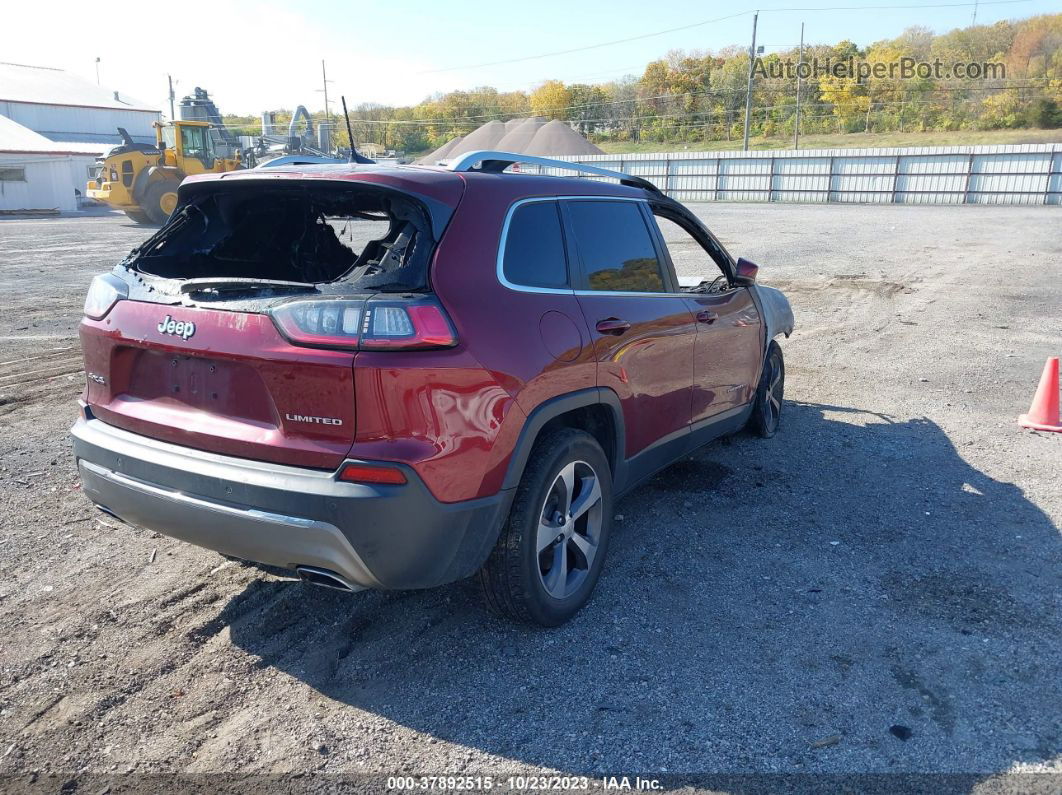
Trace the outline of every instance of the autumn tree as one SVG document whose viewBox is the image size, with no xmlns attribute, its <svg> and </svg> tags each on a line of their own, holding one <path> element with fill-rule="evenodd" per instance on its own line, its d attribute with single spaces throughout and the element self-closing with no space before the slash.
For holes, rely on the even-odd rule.
<svg viewBox="0 0 1062 795">
<path fill-rule="evenodd" d="M 1008 127 L 1062 127 L 1062 13 L 956 29 L 939 35 L 922 26 L 909 27 L 900 36 L 870 43 L 863 49 L 850 40 L 832 44 L 809 42 L 805 48 L 805 62 L 863 62 L 869 73 L 861 75 L 812 74 L 803 81 L 801 96 L 801 132 L 871 132 Z M 640 74 L 598 84 L 546 80 L 529 93 L 485 86 L 433 95 L 412 106 L 399 108 L 375 104 L 358 105 L 350 114 L 356 140 L 409 151 L 432 149 L 493 119 L 504 121 L 534 115 L 566 121 L 592 140 L 708 141 L 740 137 L 746 99 L 749 57 L 745 47 L 733 46 L 714 52 L 674 50 L 647 64 Z M 773 67 L 798 60 L 798 50 L 790 46 L 760 57 L 768 72 L 760 72 L 753 84 L 751 130 L 754 136 L 792 135 L 796 105 L 796 77 Z M 901 78 L 896 70 L 903 59 L 932 63 L 939 60 L 947 68 L 959 63 L 1002 69 L 965 79 L 919 74 Z M 242 132 L 257 133 L 255 117 L 231 117 L 229 121 Z M 276 111 L 277 125 L 283 128 L 291 117 L 290 110 Z M 346 139 L 344 125 L 337 125 L 337 138 Z"/>
<path fill-rule="evenodd" d="M 531 110 L 533 115 L 545 117 L 551 119 L 566 119 L 567 109 L 572 104 L 570 89 L 566 87 L 561 80 L 547 80 L 532 91 L 529 98 Z"/>
</svg>

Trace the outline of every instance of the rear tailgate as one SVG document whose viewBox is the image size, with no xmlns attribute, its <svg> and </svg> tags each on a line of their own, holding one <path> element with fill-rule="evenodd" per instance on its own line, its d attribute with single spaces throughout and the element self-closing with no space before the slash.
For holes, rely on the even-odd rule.
<svg viewBox="0 0 1062 795">
<path fill-rule="evenodd" d="M 322 468 L 337 468 L 350 448 L 355 433 L 353 352 L 291 346 L 278 331 L 268 315 L 173 306 L 124 299 L 102 320 L 84 319 L 80 329 L 87 375 L 86 401 L 92 413 L 105 422 L 139 434 L 216 453 L 292 465 Z"/>
</svg>

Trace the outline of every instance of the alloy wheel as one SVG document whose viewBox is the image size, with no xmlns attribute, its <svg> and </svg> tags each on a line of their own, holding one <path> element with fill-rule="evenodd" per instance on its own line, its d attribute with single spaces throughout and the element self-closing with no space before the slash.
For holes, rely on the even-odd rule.
<svg viewBox="0 0 1062 795">
<path fill-rule="evenodd" d="M 558 474 L 547 493 L 540 515 L 537 536 L 538 569 L 541 582 L 548 594 L 558 600 L 567 598 L 579 590 L 588 575 L 599 549 L 603 522 L 603 507 L 600 483 L 596 471 L 585 461 L 568 462 Z"/>
<path fill-rule="evenodd" d="M 774 356 L 767 361 L 770 368 L 768 375 L 767 387 L 764 396 L 764 416 L 766 426 L 772 430 L 777 426 L 780 414 L 783 389 L 782 380 L 782 370 Z"/>
</svg>

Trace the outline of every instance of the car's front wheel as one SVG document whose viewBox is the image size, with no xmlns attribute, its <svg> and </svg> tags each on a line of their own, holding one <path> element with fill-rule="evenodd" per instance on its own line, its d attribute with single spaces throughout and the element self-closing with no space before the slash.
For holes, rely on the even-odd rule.
<svg viewBox="0 0 1062 795">
<path fill-rule="evenodd" d="M 785 374 L 784 361 L 781 349 L 777 342 L 772 340 L 769 344 L 760 381 L 755 395 L 753 410 L 748 423 L 748 428 L 764 438 L 768 438 L 774 435 L 779 425 L 784 389 Z"/>
<path fill-rule="evenodd" d="M 599 577 L 605 556 L 612 520 L 612 481 L 608 460 L 594 437 L 575 429 L 557 429 L 536 442 L 513 501 L 509 518 L 490 557 L 480 573 L 480 581 L 488 606 L 497 613 L 517 620 L 554 627 L 570 619 L 588 600 Z"/>
</svg>

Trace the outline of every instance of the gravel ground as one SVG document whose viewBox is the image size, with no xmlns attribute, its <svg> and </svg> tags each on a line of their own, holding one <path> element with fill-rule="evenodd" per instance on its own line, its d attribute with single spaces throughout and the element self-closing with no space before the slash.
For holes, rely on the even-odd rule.
<svg viewBox="0 0 1062 795">
<path fill-rule="evenodd" d="M 550 631 L 514 626 L 488 615 L 469 582 L 427 592 L 338 594 L 307 586 L 100 516 L 78 491 L 67 434 L 82 379 L 75 333 L 86 284 L 145 235 L 121 216 L 0 221 L 0 285 L 8 308 L 0 316 L 0 772 L 9 788 L 90 773 L 494 773 L 550 771 L 579 774 L 966 772 L 988 780 L 1005 771 L 1062 771 L 1062 489 L 1062 436 L 1020 430 L 1014 418 L 1027 407 L 1046 355 L 1062 353 L 1062 230 L 1058 208 L 789 206 L 712 204 L 696 208 L 731 250 L 761 263 L 761 281 L 785 289 L 795 306 L 798 330 L 787 343 L 787 402 L 779 435 L 765 442 L 742 434 L 710 445 L 623 499 L 603 578 L 592 603 L 570 625 Z"/>
</svg>

